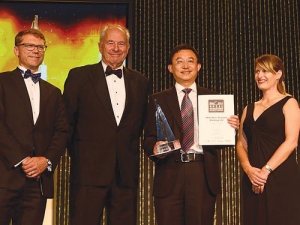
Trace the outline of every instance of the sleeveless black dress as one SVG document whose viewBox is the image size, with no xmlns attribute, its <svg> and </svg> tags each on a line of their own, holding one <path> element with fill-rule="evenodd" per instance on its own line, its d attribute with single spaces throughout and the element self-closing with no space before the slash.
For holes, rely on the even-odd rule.
<svg viewBox="0 0 300 225">
<path fill-rule="evenodd" d="M 243 221 L 243 225 L 300 225 L 300 173 L 299 168 L 296 162 L 296 154 L 295 151 L 285 161 L 270 174 L 262 194 L 255 194 L 252 190 L 252 185 L 246 174 L 244 174 L 242 182 Z M 283 106 L 291 97 L 287 96 L 270 107 L 265 110 L 256 120 L 254 120 L 253 113 L 255 107 L 254 103 L 249 104 L 247 108 L 247 112 L 243 127 L 243 130 L 246 136 L 248 145 L 248 156 L 251 165 L 258 168 L 262 168 L 272 156 L 276 150 L 285 140 L 285 119 L 282 110 Z"/>
</svg>

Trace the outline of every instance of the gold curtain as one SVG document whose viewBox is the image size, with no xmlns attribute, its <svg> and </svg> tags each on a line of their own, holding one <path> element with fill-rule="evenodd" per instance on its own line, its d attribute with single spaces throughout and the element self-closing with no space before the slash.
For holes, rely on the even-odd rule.
<svg viewBox="0 0 300 225">
<path fill-rule="evenodd" d="M 132 52 L 132 67 L 140 71 L 150 79 L 153 85 L 152 91 L 156 92 L 170 87 L 174 84 L 173 77 L 167 72 L 167 60 L 170 50 L 179 43 L 188 43 L 192 45 L 200 52 L 202 67 L 196 82 L 200 85 L 224 94 L 235 94 L 235 114 L 241 114 L 244 107 L 250 102 L 257 101 L 260 97 L 260 93 L 254 82 L 254 59 L 262 54 L 269 53 L 275 54 L 282 58 L 285 64 L 286 80 L 285 79 L 287 91 L 299 100 L 300 80 L 299 76 L 300 66 L 300 24 L 300 9 L 298 0 L 161 0 L 134 0 L 133 5 L 134 20 L 131 32 L 132 38 L 131 42 Z M 240 188 L 241 170 L 237 159 L 235 147 L 220 150 L 220 167 L 222 179 L 222 193 L 219 197 L 216 206 L 215 225 L 241 225 Z M 156 225 L 153 203 L 151 194 L 153 174 L 153 164 L 146 158 L 141 149 L 139 194 L 138 207 L 138 225 Z M 55 202 L 55 224 L 68 225 L 69 167 L 69 159 L 67 155 L 62 158 L 61 164 L 57 170 L 57 182 Z M 105 221 L 101 224 L 105 225 Z"/>
</svg>

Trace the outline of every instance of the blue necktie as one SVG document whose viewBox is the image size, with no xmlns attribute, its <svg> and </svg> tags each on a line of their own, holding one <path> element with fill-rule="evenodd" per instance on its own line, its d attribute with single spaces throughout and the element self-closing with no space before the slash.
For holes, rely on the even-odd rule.
<svg viewBox="0 0 300 225">
<path fill-rule="evenodd" d="M 32 74 L 30 70 L 29 69 L 25 71 L 24 74 L 24 79 L 26 79 L 30 77 L 31 77 L 32 81 L 35 83 L 37 83 L 39 80 L 41 76 L 41 73 L 38 73 Z"/>
</svg>

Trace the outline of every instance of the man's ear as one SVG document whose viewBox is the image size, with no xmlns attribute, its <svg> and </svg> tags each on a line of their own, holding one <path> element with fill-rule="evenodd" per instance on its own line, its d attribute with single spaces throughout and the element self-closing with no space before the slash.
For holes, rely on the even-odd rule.
<svg viewBox="0 0 300 225">
<path fill-rule="evenodd" d="M 173 65 L 169 64 L 168 67 L 169 72 L 172 73 L 173 73 L 172 66 Z"/>
<path fill-rule="evenodd" d="M 18 58 L 19 56 L 19 50 L 17 46 L 15 46 L 14 49 L 14 53 Z"/>
<path fill-rule="evenodd" d="M 199 72 L 201 68 L 201 64 L 199 62 L 197 66 L 198 72 Z"/>
</svg>

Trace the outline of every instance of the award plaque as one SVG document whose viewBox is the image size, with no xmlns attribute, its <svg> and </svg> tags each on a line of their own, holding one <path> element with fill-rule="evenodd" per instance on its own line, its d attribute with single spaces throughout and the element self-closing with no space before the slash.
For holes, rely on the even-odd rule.
<svg viewBox="0 0 300 225">
<path fill-rule="evenodd" d="M 228 124 L 227 119 L 232 115 L 234 115 L 234 99 L 233 95 L 198 95 L 198 106 L 199 129 L 199 145 L 235 145 L 235 129 Z"/>
<path fill-rule="evenodd" d="M 164 143 L 158 146 L 157 147 L 157 154 L 162 154 L 167 153 L 167 152 L 176 150 L 181 149 L 181 145 L 179 140 L 175 140 L 175 138 L 174 134 L 171 129 L 163 112 L 161 108 L 157 103 L 155 98 L 156 111 L 156 115 L 155 113 L 156 119 L 157 137 L 157 141 L 163 141 Z"/>
</svg>

